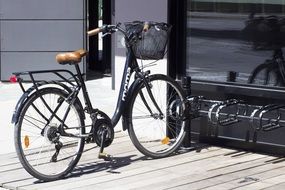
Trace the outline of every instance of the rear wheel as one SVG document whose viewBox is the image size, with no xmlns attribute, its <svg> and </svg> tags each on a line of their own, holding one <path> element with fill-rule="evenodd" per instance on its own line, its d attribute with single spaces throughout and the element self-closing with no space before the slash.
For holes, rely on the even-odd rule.
<svg viewBox="0 0 285 190">
<path fill-rule="evenodd" d="M 147 156 L 154 158 L 160 158 L 165 157 L 176 151 L 182 142 L 185 135 L 185 121 L 183 120 L 183 116 L 185 108 L 184 103 L 185 97 L 184 92 L 177 82 L 170 78 L 164 75 L 152 75 L 147 79 L 153 99 L 152 99 L 147 87 L 143 83 L 136 88 L 131 98 L 129 112 L 127 120 L 129 123 L 129 135 L 135 147 L 142 153 Z"/>
<path fill-rule="evenodd" d="M 62 136 L 60 132 L 61 120 L 63 119 L 66 112 L 70 107 L 68 114 L 64 123 L 65 132 L 74 135 L 80 135 L 85 133 L 83 116 L 84 112 L 78 103 L 78 100 L 69 106 L 69 105 L 65 100 L 68 95 L 65 91 L 57 88 L 43 88 L 38 91 L 29 97 L 22 109 L 20 115 L 18 122 L 15 127 L 15 143 L 16 151 L 21 162 L 26 171 L 36 178 L 46 181 L 56 180 L 65 176 L 76 166 L 81 156 L 84 146 L 84 139 L 64 136 Z M 55 115 L 51 114 L 55 111 Z"/>
</svg>

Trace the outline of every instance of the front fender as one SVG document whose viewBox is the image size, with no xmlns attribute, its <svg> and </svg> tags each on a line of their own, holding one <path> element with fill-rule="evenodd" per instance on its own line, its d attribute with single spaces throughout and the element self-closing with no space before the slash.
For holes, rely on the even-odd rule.
<svg viewBox="0 0 285 190">
<path fill-rule="evenodd" d="M 126 105 L 123 111 L 122 116 L 122 127 L 124 131 L 128 129 L 129 122 L 128 119 L 129 119 L 128 114 L 130 110 L 130 106 L 129 105 L 131 98 L 132 95 L 136 88 L 141 87 L 139 86 L 143 84 L 143 80 L 141 79 L 136 79 L 132 84 L 129 89 L 128 92 L 128 94 L 126 98 L 126 102 L 125 105 Z"/>
</svg>

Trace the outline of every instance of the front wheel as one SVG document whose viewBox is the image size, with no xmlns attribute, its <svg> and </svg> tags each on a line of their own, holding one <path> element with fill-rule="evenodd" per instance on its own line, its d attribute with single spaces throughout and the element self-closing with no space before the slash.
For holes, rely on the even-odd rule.
<svg viewBox="0 0 285 190">
<path fill-rule="evenodd" d="M 129 134 L 134 146 L 143 154 L 152 158 L 160 158 L 168 156 L 178 149 L 184 138 L 185 134 L 185 122 L 183 118 L 185 107 L 184 103 L 185 95 L 183 90 L 176 81 L 164 75 L 153 75 L 146 79 L 148 84 L 142 82 L 133 92 L 132 96 L 130 99 L 128 118 L 127 117 Z"/>
<path fill-rule="evenodd" d="M 255 68 L 249 77 L 248 82 L 250 84 L 264 85 L 271 86 L 284 86 L 284 82 L 281 73 L 283 71 L 280 71 L 278 66 L 277 62 L 269 62 L 260 65 Z"/>
<path fill-rule="evenodd" d="M 18 122 L 15 127 L 15 145 L 16 151 L 21 163 L 28 173 L 41 180 L 48 181 L 56 180 L 65 176 L 75 167 L 82 153 L 84 145 L 84 139 L 65 136 L 61 135 L 60 125 L 62 127 L 63 118 L 66 118 L 64 122 L 64 131 L 69 134 L 76 136 L 81 135 L 85 133 L 83 114 L 83 110 L 79 104 L 78 99 L 72 103 L 68 103 L 66 100 L 68 95 L 65 91 L 57 88 L 43 88 L 30 96 L 22 108 Z"/>
</svg>

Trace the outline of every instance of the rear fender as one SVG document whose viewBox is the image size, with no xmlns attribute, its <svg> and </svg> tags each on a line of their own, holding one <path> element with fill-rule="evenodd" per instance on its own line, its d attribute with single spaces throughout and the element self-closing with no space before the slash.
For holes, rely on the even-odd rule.
<svg viewBox="0 0 285 190">
<path fill-rule="evenodd" d="M 52 84 L 57 85 L 61 87 L 69 93 L 73 92 L 72 91 L 71 88 L 64 84 L 56 81 L 48 81 L 50 82 L 45 81 L 45 82 L 38 83 L 35 85 L 34 85 L 25 91 L 20 98 L 17 103 L 15 107 L 11 122 L 14 124 L 17 124 L 20 114 L 21 111 L 25 103 L 32 94 L 36 93 L 36 89 L 39 88 L 45 88 L 45 85 L 49 85 Z M 78 101 L 80 107 L 84 110 L 82 105 L 80 101 Z"/>
</svg>

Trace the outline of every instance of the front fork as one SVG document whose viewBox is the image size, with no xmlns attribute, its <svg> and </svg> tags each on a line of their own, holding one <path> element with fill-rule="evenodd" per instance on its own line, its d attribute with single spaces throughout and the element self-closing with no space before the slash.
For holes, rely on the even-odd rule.
<svg viewBox="0 0 285 190">
<path fill-rule="evenodd" d="M 142 79 L 143 83 L 146 88 L 150 98 L 152 101 L 155 107 L 159 113 L 158 115 L 155 115 L 152 111 L 145 98 L 143 93 L 140 90 L 139 95 L 140 95 L 143 102 L 146 107 L 150 113 L 152 117 L 154 117 L 163 118 L 164 116 L 155 99 L 151 90 L 152 89 L 152 85 L 149 80 L 150 71 L 148 69 L 148 71 L 141 73 L 136 73 L 136 78 L 138 78 Z"/>
</svg>

